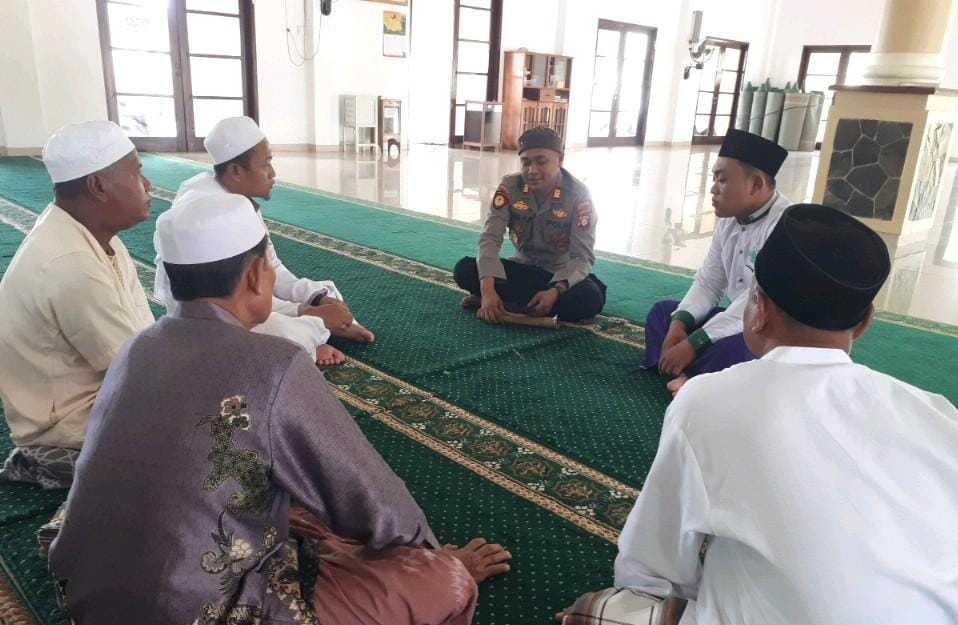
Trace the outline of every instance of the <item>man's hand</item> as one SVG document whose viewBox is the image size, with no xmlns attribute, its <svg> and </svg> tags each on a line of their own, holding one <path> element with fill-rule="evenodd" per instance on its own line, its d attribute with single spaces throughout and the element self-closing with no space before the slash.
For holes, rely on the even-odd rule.
<svg viewBox="0 0 958 625">
<path fill-rule="evenodd" d="M 695 347 L 687 340 L 683 340 L 666 351 L 663 352 L 659 365 L 659 370 L 663 373 L 670 375 L 677 376 L 683 373 L 688 366 L 693 362 L 696 356 Z"/>
<path fill-rule="evenodd" d="M 677 320 L 673 320 L 670 325 L 662 346 L 663 353 L 678 344 L 682 341 L 687 339 L 688 335 L 685 324 L 681 321 Z"/>
<path fill-rule="evenodd" d="M 501 299 L 496 291 L 493 289 L 488 292 L 483 291 L 481 307 L 476 311 L 478 318 L 488 323 L 497 324 L 502 323 L 506 311 Z"/>
<path fill-rule="evenodd" d="M 321 318 L 328 329 L 333 333 L 349 327 L 353 322 L 353 317 L 349 308 L 344 302 L 336 300 L 335 301 L 317 306 L 311 306 L 307 307 L 303 310 L 302 314 Z"/>
<path fill-rule="evenodd" d="M 548 316 L 551 312 L 559 296 L 557 288 L 549 288 L 535 294 L 532 299 L 528 302 L 527 307 L 531 316 Z"/>
</svg>

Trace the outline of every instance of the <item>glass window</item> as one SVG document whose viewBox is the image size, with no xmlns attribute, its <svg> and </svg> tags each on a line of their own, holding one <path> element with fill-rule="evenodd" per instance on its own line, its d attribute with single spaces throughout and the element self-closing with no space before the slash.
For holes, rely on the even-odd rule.
<svg viewBox="0 0 958 625">
<path fill-rule="evenodd" d="M 723 69 L 725 70 L 738 71 L 739 62 L 741 57 L 741 51 L 736 48 L 727 48 L 724 50 L 723 61 Z"/>
<path fill-rule="evenodd" d="M 487 76 L 483 75 L 470 75 L 458 74 L 456 84 L 456 97 L 457 103 L 462 103 L 468 100 L 473 100 L 484 101 L 486 97 Z"/>
<path fill-rule="evenodd" d="M 618 57 L 619 42 L 620 32 L 599 28 L 598 33 L 596 52 L 596 56 L 609 57 Z"/>
<path fill-rule="evenodd" d="M 205 137 L 208 131 L 219 121 L 225 118 L 244 115 L 243 100 L 193 99 L 194 125 L 195 136 L 199 138 Z"/>
<path fill-rule="evenodd" d="M 187 28 L 190 54 L 209 54 L 234 56 L 241 56 L 241 41 L 239 19 L 237 18 L 202 14 L 187 13 Z"/>
<path fill-rule="evenodd" d="M 809 59 L 807 69 L 807 74 L 826 74 L 837 75 L 838 73 L 841 56 L 840 52 L 829 53 L 823 52 L 814 52 L 809 55 Z"/>
<path fill-rule="evenodd" d="M 710 91 L 699 91 L 696 112 L 700 114 L 710 114 L 714 97 L 714 93 Z"/>
<path fill-rule="evenodd" d="M 611 113 L 607 112 L 592 111 L 590 116 L 589 137 L 609 137 L 611 118 Z"/>
<path fill-rule="evenodd" d="M 726 70 L 722 72 L 720 87 L 720 91 L 727 93 L 734 93 L 739 72 Z"/>
<path fill-rule="evenodd" d="M 616 137 L 629 137 L 637 135 L 638 118 L 639 116 L 638 110 L 629 110 L 627 111 L 619 111 L 617 115 L 616 126 Z"/>
<path fill-rule="evenodd" d="M 592 109 L 599 110 L 611 110 L 618 79 L 618 63 L 616 57 L 596 57 L 594 70 L 592 100 Z"/>
<path fill-rule="evenodd" d="M 459 41 L 458 46 L 457 71 L 464 72 L 487 73 L 489 68 L 489 44 L 464 41 Z"/>
<path fill-rule="evenodd" d="M 708 135 L 710 122 L 710 115 L 696 115 L 695 118 L 693 133 L 696 135 L 701 136 Z"/>
<path fill-rule="evenodd" d="M 625 59 L 630 59 L 643 64 L 648 50 L 648 33 L 626 32 Z"/>
<path fill-rule="evenodd" d="M 488 42 L 490 37 L 491 12 L 490 11 L 461 7 L 459 14 L 459 31 L 458 35 L 460 39 L 467 39 Z"/>
<path fill-rule="evenodd" d="M 717 115 L 729 115 L 731 114 L 734 103 L 735 94 L 731 94 L 719 93 L 716 111 Z"/>
<path fill-rule="evenodd" d="M 240 59 L 231 59 L 196 57 L 191 57 L 190 61 L 192 90 L 194 96 L 224 96 L 243 97 L 242 70 Z"/>
<path fill-rule="evenodd" d="M 158 95 L 173 95 L 173 88 L 171 58 L 169 54 L 116 50 L 112 52 L 115 82 L 117 92 L 124 93 Z"/>
<path fill-rule="evenodd" d="M 127 135 L 133 137 L 177 137 L 174 103 L 173 97 L 123 96 L 117 96 L 117 102 L 119 125 Z"/>
<path fill-rule="evenodd" d="M 238 14 L 238 0 L 186 0 L 186 9 L 189 11 L 206 11 L 222 13 Z"/>
<path fill-rule="evenodd" d="M 464 105 L 457 105 L 456 110 L 454 130 L 454 134 L 457 136 L 463 136 L 464 128 L 465 109 Z"/>
<path fill-rule="evenodd" d="M 139 6 L 111 3 L 107 5 L 111 47 L 122 48 L 137 50 L 170 51 L 169 22 L 165 1 L 162 3 L 151 3 Z"/>
</svg>

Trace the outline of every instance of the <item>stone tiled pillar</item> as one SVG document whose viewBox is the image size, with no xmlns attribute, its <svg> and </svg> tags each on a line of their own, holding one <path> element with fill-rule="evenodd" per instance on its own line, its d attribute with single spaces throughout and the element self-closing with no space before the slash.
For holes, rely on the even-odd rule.
<svg viewBox="0 0 958 625">
<path fill-rule="evenodd" d="M 905 238 L 901 244 L 922 238 L 931 227 L 939 202 L 941 176 L 946 166 L 955 123 L 958 118 L 958 93 L 929 87 L 860 86 L 856 87 L 836 87 L 837 94 L 828 117 L 813 199 L 856 216 L 878 232 Z"/>
</svg>

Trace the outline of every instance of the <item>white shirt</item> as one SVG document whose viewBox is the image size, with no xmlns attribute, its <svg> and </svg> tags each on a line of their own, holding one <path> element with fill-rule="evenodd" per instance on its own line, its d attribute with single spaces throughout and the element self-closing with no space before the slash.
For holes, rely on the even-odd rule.
<svg viewBox="0 0 958 625">
<path fill-rule="evenodd" d="M 13 441 L 19 446 L 36 445 L 79 449 L 84 441 L 87 419 L 106 372 L 122 345 L 154 320 L 134 265 L 123 243 L 116 236 L 109 242 L 114 255 L 108 255 L 91 233 L 59 206 L 50 203 L 19 248 L 0 284 L 0 391 Z"/>
<path fill-rule="evenodd" d="M 954 624 L 958 617 L 958 411 L 947 400 L 852 362 L 843 350 L 779 347 L 758 360 L 690 379 L 667 411 L 658 453 L 649 476 L 621 534 L 615 569 L 615 585 L 636 587 L 652 594 L 697 598 L 697 624 L 807 625 Z M 702 567 L 699 551 L 706 536 L 713 536 Z"/>
<path fill-rule="evenodd" d="M 754 276 L 754 265 L 755 257 L 783 213 L 792 203 L 783 195 L 777 191 L 768 202 L 744 223 L 734 218 L 722 218 L 717 225 L 706 259 L 696 273 L 693 285 L 678 306 L 677 310 L 689 312 L 695 319 L 697 325 L 712 311 L 726 295 L 731 303 L 727 309 L 706 322 L 702 328 L 713 343 L 719 340 L 742 332 L 743 315 L 748 292 Z"/>
<path fill-rule="evenodd" d="M 315 358 L 315 350 L 329 339 L 330 333 L 321 318 L 306 315 L 300 316 L 301 307 L 322 290 L 329 296 L 342 301 L 342 296 L 332 281 L 316 281 L 305 278 L 297 278 L 279 259 L 271 240 L 268 244 L 267 255 L 276 272 L 272 313 L 265 323 L 255 327 L 254 331 L 282 337 L 299 343 L 308 354 Z M 210 193 L 229 193 L 216 179 L 212 173 L 203 172 L 183 182 L 177 193 L 176 198 L 191 190 Z M 157 250 L 154 295 L 170 309 L 177 304 L 171 293 L 168 277 L 163 265 L 155 235 L 154 243 Z M 258 209 L 256 214 L 263 220 L 261 213 Z"/>
</svg>

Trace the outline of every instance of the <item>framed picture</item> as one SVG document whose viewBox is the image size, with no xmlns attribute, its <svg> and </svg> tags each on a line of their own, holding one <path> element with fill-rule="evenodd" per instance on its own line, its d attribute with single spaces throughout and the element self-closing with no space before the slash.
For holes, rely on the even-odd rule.
<svg viewBox="0 0 958 625">
<path fill-rule="evenodd" d="M 408 53 L 407 38 L 407 15 L 401 12 L 387 11 L 383 11 L 383 55 L 390 57 L 406 57 Z"/>
</svg>

